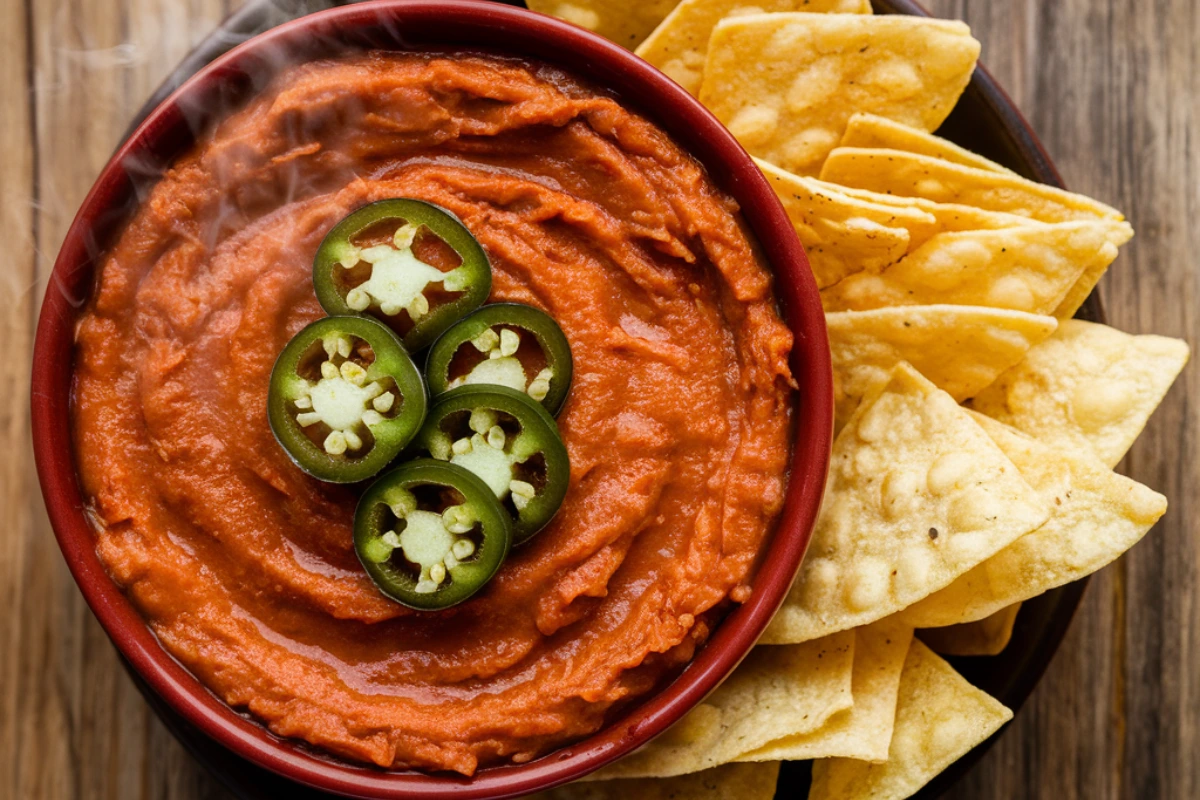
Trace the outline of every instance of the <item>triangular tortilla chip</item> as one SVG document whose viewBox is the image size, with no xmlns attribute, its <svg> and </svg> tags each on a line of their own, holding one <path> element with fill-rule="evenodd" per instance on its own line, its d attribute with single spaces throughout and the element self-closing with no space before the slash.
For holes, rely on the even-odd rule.
<svg viewBox="0 0 1200 800">
<path fill-rule="evenodd" d="M 800 12 L 870 14 L 872 10 L 869 0 L 683 0 L 636 50 L 636 54 L 660 69 L 693 95 L 699 92 L 710 37 L 714 28 L 723 18 L 763 12 Z"/>
<path fill-rule="evenodd" d="M 1109 264 L 1116 256 L 1118 249 L 1107 240 L 1105 224 L 1098 222 L 1066 222 L 1053 225 L 938 234 L 897 263 L 878 273 L 859 272 L 820 293 L 826 311 L 860 310 L 890 306 L 944 303 L 1005 308 L 1037 314 L 1048 314 L 1055 310 L 1084 271 L 1096 263 Z"/>
<path fill-rule="evenodd" d="M 1046 224 L 1026 217 L 972 206 L 949 203 L 937 203 L 923 198 L 895 196 L 831 183 L 822 182 L 822 184 L 834 187 L 844 195 L 880 205 L 904 208 L 915 208 L 933 215 L 937 224 L 925 234 L 924 229 L 919 233 L 910 230 L 910 252 L 923 244 L 935 233 L 984 230 L 1029 226 L 1038 226 Z"/>
<path fill-rule="evenodd" d="M 1120 222 L 1125 218 L 1117 210 L 1084 196 L 1022 178 L 1017 175 L 979 169 L 924 155 L 897 150 L 839 147 L 828 155 L 820 174 L 822 180 L 886 194 L 924 198 L 935 202 L 961 204 L 1028 217 L 1046 222 L 1101 219 Z"/>
<path fill-rule="evenodd" d="M 866 400 L 834 442 L 824 503 L 799 577 L 763 637 L 764 644 L 806 641 L 878 620 L 921 600 L 1037 527 L 1049 517 L 1048 509 L 990 438 L 954 400 L 905 364 L 898 367 L 885 390 Z"/>
<path fill-rule="evenodd" d="M 969 684 L 942 659 L 914 638 L 901 678 L 895 726 L 887 762 L 880 764 L 841 758 L 815 761 L 813 768 L 813 781 L 808 800 L 901 800 L 912 795 L 952 763 L 989 737 L 1012 717 L 1012 712 L 990 696 Z"/>
<path fill-rule="evenodd" d="M 603 780 L 614 778 L 665 777 L 695 772 L 733 761 L 740 755 L 781 737 L 818 730 L 830 716 L 851 706 L 855 636 L 850 630 L 820 640 L 790 647 L 756 647 L 728 680 L 669 730 L 635 752 L 584 779 Z"/>
<path fill-rule="evenodd" d="M 891 149 L 920 154 L 983 170 L 1011 174 L 1016 174 L 999 164 L 933 134 L 874 114 L 858 113 L 851 118 L 839 146 L 847 147 Z"/>
<path fill-rule="evenodd" d="M 1058 324 L 1054 318 L 995 308 L 967 306 L 935 305 L 885 308 L 856 312 L 837 312 L 826 315 L 835 382 L 835 398 L 839 425 L 847 422 L 862 398 L 888 379 L 895 365 L 906 360 L 931 382 L 960 402 L 977 394 L 1025 356 L 1029 349 L 1051 335 Z"/>
<path fill-rule="evenodd" d="M 825 288 L 860 270 L 880 270 L 901 258 L 909 249 L 910 232 L 916 231 L 918 235 L 929 236 L 937 222 L 932 215 L 919 209 L 880 205 L 849 197 L 839 192 L 835 186 L 789 173 L 764 161 L 756 159 L 784 207 L 804 247 L 819 288 Z"/>
<path fill-rule="evenodd" d="M 699 98 L 752 153 L 796 174 L 815 176 L 826 156 L 840 140 L 851 114 L 867 110 L 927 130 L 935 130 L 951 111 L 973 72 L 980 46 L 964 23 L 909 16 L 873 16 L 799 13 L 751 15 L 726 19 L 717 25 L 710 41 Z"/>
<path fill-rule="evenodd" d="M 1103 325 L 1075 320 L 1063 320 L 1054 335 L 1030 351 L 1025 360 L 1005 373 L 969 403 L 975 410 L 1014 427 L 1047 444 L 1086 456 L 1093 455 L 1106 465 L 1113 468 L 1129 449 L 1189 358 L 1189 348 L 1185 342 L 1154 335 L 1132 336 Z"/>
<path fill-rule="evenodd" d="M 526 0 L 526 5 L 531 10 L 557 17 L 594 32 L 631 50 L 635 48 L 657 27 L 676 5 L 676 0 Z"/>
<path fill-rule="evenodd" d="M 889 619 L 855 629 L 856 639 L 852 681 L 853 707 L 834 714 L 818 731 L 779 739 L 740 757 L 739 761 L 804 760 L 839 756 L 873 761 L 886 760 L 896 711 L 900 675 L 913 635 L 912 629 Z"/>
<path fill-rule="evenodd" d="M 597 782 L 574 783 L 528 796 L 524 800 L 684 800 L 771 800 L 775 796 L 780 763 L 729 764 L 700 772 L 668 778 L 627 779 Z"/>
<path fill-rule="evenodd" d="M 938 232 L 954 232 L 978 230 L 993 230 L 1007 228 L 1037 226 L 1044 225 L 1038 221 L 1012 214 L 958 204 L 936 203 L 918 198 L 910 198 L 920 201 L 916 206 L 932 214 L 938 222 Z"/>
<path fill-rule="evenodd" d="M 1104 567 L 1136 544 L 1167 510 L 1166 498 L 1141 484 L 1117 474 L 1090 457 L 1082 457 L 1043 444 L 991 419 L 979 418 L 978 422 L 1052 508 L 1052 517 L 1037 530 L 1020 539 L 942 589 L 900 613 L 901 620 L 916 627 L 937 627 L 982 619 L 1007 606 L 1084 577 Z"/>
<path fill-rule="evenodd" d="M 1103 260 L 1097 260 L 1088 265 L 1060 303 L 1053 311 L 1053 315 L 1060 319 L 1068 319 L 1072 318 L 1088 297 L 1107 271 L 1110 265 Z M 1132 233 L 1132 228 L 1127 229 Z"/>
<path fill-rule="evenodd" d="M 919 631 L 920 639 L 933 650 L 941 655 L 960 656 L 994 656 L 1002 652 L 1011 640 L 1016 620 L 1022 604 L 1014 603 L 981 620 Z"/>
</svg>

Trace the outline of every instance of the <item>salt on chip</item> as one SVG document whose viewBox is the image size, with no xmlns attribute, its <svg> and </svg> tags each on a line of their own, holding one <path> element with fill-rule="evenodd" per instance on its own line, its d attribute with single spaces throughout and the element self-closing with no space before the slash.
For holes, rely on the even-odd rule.
<svg viewBox="0 0 1200 800">
<path fill-rule="evenodd" d="M 592 31 L 631 50 L 638 46 L 663 20 L 676 5 L 676 0 L 525 0 L 529 9 L 556 17 Z"/>
<path fill-rule="evenodd" d="M 992 697 L 972 686 L 939 657 L 914 638 L 901 678 L 895 725 L 887 762 L 876 764 L 858 760 L 837 758 L 815 761 L 809 800 L 900 800 L 911 796 L 951 764 L 992 735 L 1012 717 L 1012 712 Z"/>
<path fill-rule="evenodd" d="M 1000 610 L 981 620 L 941 627 L 926 629 L 919 632 L 920 639 L 933 650 L 941 655 L 960 656 L 992 656 L 1001 654 L 1011 640 L 1016 620 L 1022 604 L 1016 603 Z"/>
<path fill-rule="evenodd" d="M 871 14 L 872 10 L 869 0 L 683 0 L 636 50 L 636 54 L 660 69 L 693 95 L 697 94 L 700 88 L 709 40 L 714 27 L 724 18 L 764 12 L 793 12 Z"/>
<path fill-rule="evenodd" d="M 828 154 L 820 173 L 822 180 L 881 193 L 922 198 L 936 202 L 967 205 L 1031 218 L 1050 223 L 1078 220 L 1106 220 L 1120 223 L 1124 218 L 1117 210 L 1087 197 L 1025 179 L 1016 175 L 980 169 L 925 155 L 890 149 L 839 147 Z M 1111 233 L 1113 243 L 1118 246 L 1132 236 L 1132 230 L 1126 226 L 1113 226 Z"/>
<path fill-rule="evenodd" d="M 1017 310 L 1035 314 L 1049 314 L 1056 309 L 1084 271 L 1096 263 L 1110 264 L 1118 252 L 1107 238 L 1107 226 L 1101 222 L 1074 221 L 1041 226 L 937 234 L 899 262 L 878 273 L 859 272 L 822 291 L 821 298 L 826 311 L 861 310 L 888 306 L 942 304 L 975 305 Z"/>
<path fill-rule="evenodd" d="M 900 675 L 913 635 L 912 629 L 890 619 L 855 629 L 856 638 L 852 682 L 853 706 L 834 715 L 819 729 L 811 733 L 782 738 L 741 756 L 738 761 L 804 760 L 839 756 L 873 761 L 886 760 L 896 711 Z"/>
<path fill-rule="evenodd" d="M 966 24 L 911 16 L 795 13 L 750 15 L 725 19 L 716 26 L 710 40 L 699 97 L 751 153 L 799 175 L 816 175 L 827 154 L 838 144 L 851 114 L 862 111 L 876 113 L 925 130 L 935 130 L 951 111 L 973 72 L 980 48 Z"/>
<path fill-rule="evenodd" d="M 969 403 L 975 410 L 1027 433 L 1047 445 L 1098 458 L 1101 463 L 1114 468 L 1133 443 L 1189 358 L 1189 346 L 1182 341 L 1154 335 L 1133 336 L 1103 325 L 1075 320 L 1062 320 L 1054 335 L 1030 350 L 1024 361 L 1007 371 Z"/>
<path fill-rule="evenodd" d="M 527 796 L 525 800 L 683 800 L 772 800 L 776 792 L 780 763 L 730 764 L 691 774 L 667 778 L 626 779 L 597 782 L 576 782 L 550 790 Z"/>
<path fill-rule="evenodd" d="M 880 270 L 898 260 L 909 250 L 910 235 L 931 236 L 937 221 L 931 214 L 919 209 L 877 204 L 850 197 L 838 191 L 837 187 L 814 179 L 794 175 L 764 161 L 756 159 L 784 207 L 805 250 L 818 287 L 825 288 L 860 270 Z"/>
<path fill-rule="evenodd" d="M 662 735 L 621 760 L 585 778 L 589 780 L 644 777 L 666 777 L 696 772 L 733 761 L 740 755 L 784 736 L 812 731 L 822 726 L 832 715 L 851 706 L 855 635 L 849 630 L 820 640 L 787 647 L 756 647 L 731 676 L 715 692 Z"/>
<path fill-rule="evenodd" d="M 1166 497 L 1111 470 L 1089 455 L 1081 456 L 1039 442 L 991 419 L 978 419 L 979 423 L 1015 464 L 1027 481 L 1051 504 L 1052 516 L 1045 524 L 902 613 L 901 620 L 916 627 L 936 627 L 983 619 L 1010 605 L 1087 576 L 1110 563 L 1136 544 L 1167 510 Z"/>
<path fill-rule="evenodd" d="M 881 308 L 865 311 L 838 312 L 825 315 L 833 362 L 837 419 L 840 425 L 849 420 L 861 399 L 887 380 L 897 363 L 907 361 L 926 378 L 960 402 L 974 396 L 1024 357 L 1028 350 L 1051 335 L 1059 324 L 1054 318 L 1001 309 L 970 306 L 934 305 Z"/>
<path fill-rule="evenodd" d="M 920 154 L 980 169 L 1009 174 L 1016 174 L 999 164 L 931 133 L 873 114 L 859 113 L 851 117 L 839 146 L 847 147 L 891 149 Z"/>
<path fill-rule="evenodd" d="M 799 643 L 882 619 L 926 597 L 1040 525 L 1049 517 L 1048 508 L 966 410 L 906 364 L 901 364 L 880 393 L 867 399 L 834 442 L 824 502 L 801 571 L 782 607 L 765 632 L 762 643 Z"/>
</svg>

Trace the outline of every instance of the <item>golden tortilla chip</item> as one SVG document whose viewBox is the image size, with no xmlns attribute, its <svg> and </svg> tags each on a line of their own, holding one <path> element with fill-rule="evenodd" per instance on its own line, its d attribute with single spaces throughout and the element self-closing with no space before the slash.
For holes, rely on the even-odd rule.
<svg viewBox="0 0 1200 800">
<path fill-rule="evenodd" d="M 1023 358 L 1030 348 L 1049 337 L 1058 326 L 1055 318 L 1002 309 L 969 306 L 931 305 L 830 313 L 826 317 L 834 371 L 836 414 L 839 425 L 846 423 L 863 397 L 887 380 L 896 364 L 906 361 L 931 382 L 960 402 L 976 395 Z"/>
<path fill-rule="evenodd" d="M 695 773 L 668 778 L 627 779 L 597 782 L 578 782 L 528 796 L 527 800 L 772 800 L 776 792 L 780 764 L 776 763 L 730 764 Z"/>
<path fill-rule="evenodd" d="M 556 17 L 592 31 L 631 50 L 635 48 L 659 25 L 675 6 L 678 0 L 646 0 L 642 3 L 629 0 L 525 0 L 529 9 Z"/>
<path fill-rule="evenodd" d="M 1004 308 L 1036 314 L 1049 314 L 1055 310 L 1084 271 L 1097 263 L 1109 264 L 1118 252 L 1108 239 L 1105 223 L 1076 221 L 1043 226 L 939 234 L 895 264 L 878 273 L 859 272 L 822 291 L 821 298 L 826 311 L 862 310 L 887 306 L 950 304 Z"/>
<path fill-rule="evenodd" d="M 875 16 L 797 13 L 752 15 L 725 19 L 715 27 L 710 41 L 699 98 L 752 153 L 796 174 L 815 176 L 828 153 L 838 144 L 851 114 L 866 110 L 926 130 L 935 130 L 951 111 L 973 72 L 980 46 L 963 23 L 908 16 Z"/>
<path fill-rule="evenodd" d="M 872 114 L 860 113 L 851 117 L 840 144 L 844 147 L 891 149 L 920 154 L 983 170 L 1011 174 L 1016 174 L 999 164 L 959 146 L 948 140 L 889 119 Z"/>
<path fill-rule="evenodd" d="M 1190 353 L 1186 342 L 1154 335 L 1133 336 L 1102 325 L 1075 320 L 1062 320 L 1054 335 L 1030 350 L 1025 360 L 999 377 L 996 382 L 969 402 L 976 411 L 1012 426 L 1057 449 L 1065 449 L 1085 457 L 1091 455 L 1113 468 L 1129 449 L 1187 361 Z"/>
<path fill-rule="evenodd" d="M 941 658 L 914 638 L 902 673 L 894 731 L 887 761 L 881 764 L 839 758 L 815 761 L 813 767 L 813 782 L 808 800 L 898 800 L 909 797 L 952 763 L 988 738 L 1012 717 L 1012 712 L 996 700 L 968 683 Z"/>
<path fill-rule="evenodd" d="M 892 620 L 884 620 L 855 630 L 856 638 L 852 682 L 853 707 L 834 714 L 818 731 L 781 738 L 740 757 L 739 761 L 803 760 L 838 756 L 873 761 L 886 760 L 896 711 L 900 675 L 913 635 L 912 629 Z"/>
<path fill-rule="evenodd" d="M 1052 508 L 1052 516 L 1042 527 L 1022 538 L 935 593 L 902 612 L 901 620 L 916 627 L 937 627 L 983 619 L 1005 607 L 1089 575 L 1112 562 L 1138 542 L 1167 510 L 1166 498 L 1143 485 L 1111 471 L 1089 455 L 1083 457 L 1041 443 L 993 420 L 979 417 L 978 422 Z"/>
<path fill-rule="evenodd" d="M 978 230 L 992 230 L 1019 227 L 1039 227 L 1045 225 L 1039 221 L 1016 215 L 957 204 L 937 203 L 916 198 L 911 198 L 920 201 L 917 207 L 934 215 L 939 227 L 939 232 L 956 232 Z"/>
<path fill-rule="evenodd" d="M 897 150 L 839 147 L 828 155 L 820 174 L 822 180 L 886 194 L 924 198 L 935 202 L 967 205 L 1031 218 L 1052 223 L 1079 220 L 1104 220 L 1119 222 L 1125 219 L 1117 210 L 1087 197 L 1025 179 L 1015 175 L 979 169 L 924 155 Z M 1121 245 L 1121 235 L 1127 241 L 1133 232 L 1126 226 L 1113 228 L 1114 245 Z"/>
<path fill-rule="evenodd" d="M 983 619 L 970 622 L 919 631 L 920 639 L 933 650 L 941 655 L 960 656 L 993 656 L 1003 652 L 1011 639 L 1016 619 L 1022 603 L 1014 603 Z"/>
<path fill-rule="evenodd" d="M 937 223 L 927 236 L 917 235 L 910 229 L 910 251 L 914 250 L 935 233 L 986 230 L 1017 227 L 1041 226 L 1046 223 L 1017 215 L 953 203 L 938 203 L 922 198 L 896 196 L 829 183 L 824 185 L 832 186 L 844 195 L 880 205 L 904 208 L 915 208 L 933 215 Z"/>
<path fill-rule="evenodd" d="M 818 729 L 832 715 L 851 706 L 855 636 L 850 630 L 820 640 L 789 647 L 756 647 L 728 680 L 670 729 L 635 752 L 589 776 L 583 780 L 603 780 L 617 778 L 666 777 L 696 772 L 726 763 L 773 740 Z"/>
<path fill-rule="evenodd" d="M 636 50 L 636 54 L 661 70 L 694 95 L 699 92 L 710 37 L 713 29 L 723 18 L 768 12 L 801 12 L 871 14 L 870 0 L 683 0 Z"/>
<path fill-rule="evenodd" d="M 911 231 L 924 236 L 931 235 L 937 222 L 932 215 L 919 209 L 880 205 L 849 197 L 839 192 L 835 186 L 813 179 L 794 175 L 756 158 L 784 207 L 806 251 L 818 288 L 825 288 L 860 270 L 880 270 L 898 260 L 908 251 Z"/>
<path fill-rule="evenodd" d="M 928 596 L 1046 521 L 1049 510 L 1008 459 L 965 410 L 908 365 L 901 364 L 882 393 L 866 399 L 834 443 L 824 503 L 801 571 L 785 602 L 763 636 L 762 643 L 797 643 L 880 620 Z"/>
<path fill-rule="evenodd" d="M 1054 316 L 1060 319 L 1068 319 L 1072 318 L 1088 297 L 1104 275 L 1110 265 L 1102 260 L 1098 260 L 1088 265 L 1060 303 L 1053 312 Z M 1131 236 L 1133 229 L 1126 226 Z M 1127 238 L 1120 241 L 1122 245 Z M 1109 240 L 1112 241 L 1112 233 Z"/>
</svg>

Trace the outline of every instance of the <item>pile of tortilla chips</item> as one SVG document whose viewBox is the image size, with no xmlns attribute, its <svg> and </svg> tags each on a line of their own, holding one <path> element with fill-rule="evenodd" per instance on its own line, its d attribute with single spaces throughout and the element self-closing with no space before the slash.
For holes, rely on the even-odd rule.
<svg viewBox="0 0 1200 800">
<path fill-rule="evenodd" d="M 1021 602 L 1099 570 L 1135 544 L 1167 510 L 1164 496 L 1113 472 L 1188 359 L 1185 343 L 1156 336 L 1134 336 L 1072 317 L 1133 233 L 1119 212 L 1094 200 L 1033 182 L 933 134 L 970 80 L 980 49 L 965 24 L 913 17 L 873 16 L 867 0 L 690 0 L 634 4 L 624 0 L 531 0 L 530 6 L 582 23 L 631 47 L 700 98 L 759 160 L 807 250 L 827 314 L 835 377 L 837 433 L 823 507 L 801 574 L 761 642 L 731 678 L 666 734 L 583 781 L 545 794 L 550 798 L 771 798 L 781 760 L 815 759 L 810 799 L 906 798 L 1012 718 L 1009 709 L 965 681 L 938 655 L 992 655 L 1008 643 Z"/>
</svg>

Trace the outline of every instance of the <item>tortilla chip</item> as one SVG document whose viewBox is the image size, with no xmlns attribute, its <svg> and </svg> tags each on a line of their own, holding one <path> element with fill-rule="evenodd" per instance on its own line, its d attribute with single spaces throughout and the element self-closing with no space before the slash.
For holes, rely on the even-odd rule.
<svg viewBox="0 0 1200 800">
<path fill-rule="evenodd" d="M 980 47 L 965 24 L 918 17 L 796 13 L 751 15 L 722 20 L 712 32 L 699 98 L 725 124 L 750 152 L 798 175 L 816 175 L 827 154 L 838 144 L 851 114 L 861 111 L 876 113 L 925 130 L 935 130 L 951 111 L 973 72 Z"/>
<path fill-rule="evenodd" d="M 959 656 L 993 656 L 1002 653 L 1011 639 L 1016 619 L 1022 603 L 1014 603 L 983 619 L 971 622 L 923 630 L 919 632 L 921 640 L 934 651 L 942 655 Z"/>
<path fill-rule="evenodd" d="M 834 443 L 824 503 L 800 575 L 761 641 L 765 643 L 801 642 L 873 622 L 909 606 L 941 588 L 1047 520 L 1050 511 L 994 443 L 965 410 L 908 365 L 901 364 L 881 393 L 865 401 Z"/>
<path fill-rule="evenodd" d="M 1075 320 L 1063 320 L 1054 335 L 1030 350 L 1025 360 L 1005 373 L 969 403 L 975 410 L 1012 426 L 1057 449 L 1066 449 L 1082 456 L 1093 456 L 1113 468 L 1129 449 L 1187 361 L 1190 350 L 1185 342 L 1153 335 L 1133 336 L 1102 325 Z"/>
<path fill-rule="evenodd" d="M 970 167 L 933 157 L 899 150 L 839 147 L 829 154 L 820 174 L 822 180 L 886 194 L 924 198 L 935 202 L 967 205 L 1031 218 L 1050 223 L 1099 219 L 1119 222 L 1125 219 L 1117 210 L 1084 196 L 1028 180 L 1015 175 Z M 1132 236 L 1132 231 L 1127 226 L 1114 229 L 1114 244 L 1120 245 L 1120 235 Z"/>
<path fill-rule="evenodd" d="M 1115 258 L 1118 249 L 1107 240 L 1105 223 L 1076 221 L 1037 227 L 1025 227 L 937 234 L 902 260 L 879 273 L 859 272 L 822 291 L 821 298 L 826 311 L 862 310 L 887 306 L 943 304 L 987 306 L 1047 315 L 1056 309 L 1084 271 L 1101 261 L 1105 266 Z"/>
<path fill-rule="evenodd" d="M 900 675 L 913 635 L 912 629 L 892 620 L 884 620 L 855 630 L 856 638 L 852 682 L 853 706 L 834 715 L 817 731 L 779 739 L 740 757 L 739 761 L 801 760 L 839 756 L 874 761 L 886 760 L 896 711 Z"/>
<path fill-rule="evenodd" d="M 1021 361 L 1030 348 L 1049 337 L 1058 326 L 1055 318 L 1001 309 L 969 306 L 933 305 L 888 308 L 826 314 L 826 320 L 832 356 L 838 424 L 846 424 L 862 398 L 887 380 L 896 364 L 906 361 L 931 382 L 960 402 L 979 393 L 1009 368 Z"/>
<path fill-rule="evenodd" d="M 1052 516 L 1042 527 L 1020 539 L 942 589 L 900 613 L 901 620 L 916 627 L 936 627 L 983 619 L 1014 603 L 1028 599 L 1091 574 L 1110 563 L 1136 544 L 1167 510 L 1166 497 L 1099 464 L 1091 455 L 1082 457 L 1046 445 L 992 420 L 980 417 L 979 424 L 1015 464 L 1023 476 L 1052 507 Z"/>
<path fill-rule="evenodd" d="M 646 0 L 638 2 L 631 0 L 525 0 L 529 9 L 556 17 L 592 31 L 631 50 L 638 46 L 664 19 L 671 11 L 679 0 Z"/>
<path fill-rule="evenodd" d="M 525 800 L 684 800 L 771 800 L 775 795 L 780 764 L 776 763 L 730 764 L 699 772 L 665 779 L 628 779 L 597 782 L 578 782 L 528 796 Z"/>
<path fill-rule="evenodd" d="M 825 288 L 862 269 L 880 270 L 898 260 L 908 251 L 911 231 L 924 236 L 932 235 L 937 222 L 932 215 L 919 209 L 880 205 L 849 197 L 838 191 L 837 187 L 814 179 L 794 175 L 764 161 L 755 159 L 780 199 L 806 251 L 818 288 Z"/>
<path fill-rule="evenodd" d="M 933 215 L 937 224 L 929 233 L 930 237 L 934 233 L 999 229 L 1026 226 L 1040 226 L 1046 223 L 1017 215 L 953 203 L 937 203 L 923 198 L 895 196 L 831 183 L 821 183 L 835 188 L 844 195 L 880 205 L 903 208 L 915 208 Z M 910 251 L 925 243 L 929 236 L 910 235 Z"/>
<path fill-rule="evenodd" d="M 980 230 L 992 230 L 1019 227 L 1039 227 L 1045 224 L 1038 221 L 1012 214 L 957 204 L 941 203 L 912 198 L 921 202 L 916 206 L 934 215 L 939 227 L 939 232 L 954 232 Z"/>
<path fill-rule="evenodd" d="M 585 778 L 589 780 L 644 777 L 667 777 L 700 771 L 728 762 L 771 741 L 820 728 L 830 716 L 851 706 L 855 637 L 851 630 L 799 646 L 755 648 L 729 679 L 665 733 L 625 758 Z"/>
<path fill-rule="evenodd" d="M 898 800 L 909 797 L 952 763 L 989 737 L 1012 717 L 1012 712 L 990 696 L 972 686 L 918 640 L 914 639 L 901 677 L 898 704 L 893 737 L 886 763 L 874 764 L 858 760 L 835 758 L 815 762 L 809 800 Z"/>
<path fill-rule="evenodd" d="M 1084 269 L 1080 276 L 1052 314 L 1059 319 L 1071 319 L 1079 309 L 1107 271 L 1110 264 L 1097 260 Z"/>
<path fill-rule="evenodd" d="M 948 140 L 889 119 L 871 114 L 859 113 L 851 117 L 839 145 L 845 147 L 891 149 L 920 154 L 983 170 L 1011 174 L 1016 174 L 999 164 L 959 146 Z"/>
<path fill-rule="evenodd" d="M 722 18 L 767 12 L 802 12 L 872 14 L 869 0 L 683 0 L 636 50 L 636 54 L 664 72 L 692 94 L 697 94 L 700 88 L 709 41 L 713 29 Z"/>
</svg>

